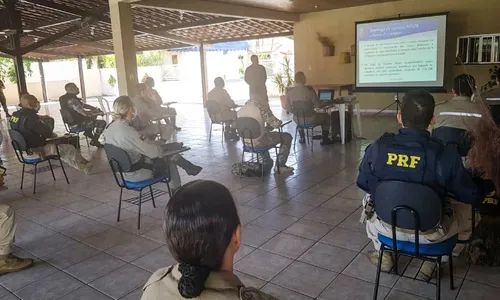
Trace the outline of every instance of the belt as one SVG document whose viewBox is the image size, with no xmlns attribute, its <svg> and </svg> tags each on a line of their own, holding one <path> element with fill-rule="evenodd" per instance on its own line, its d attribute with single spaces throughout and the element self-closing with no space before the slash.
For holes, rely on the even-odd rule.
<svg viewBox="0 0 500 300">
<path fill-rule="evenodd" d="M 396 231 L 399 232 L 407 234 L 414 234 L 415 232 L 415 230 L 404 229 L 402 228 L 396 227 Z M 434 234 L 439 231 L 437 230 L 439 229 L 431 229 L 424 232 L 419 232 L 419 234 L 424 236 Z M 383 221 L 379 218 L 377 216 L 377 218 L 383 226 L 391 227 L 393 226 Z"/>
</svg>

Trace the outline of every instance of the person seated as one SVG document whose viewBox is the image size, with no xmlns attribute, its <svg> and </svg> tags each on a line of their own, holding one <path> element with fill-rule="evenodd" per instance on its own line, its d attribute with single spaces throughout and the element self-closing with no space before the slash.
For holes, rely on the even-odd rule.
<svg viewBox="0 0 500 300">
<path fill-rule="evenodd" d="M 266 131 L 267 128 L 273 129 L 277 129 L 282 125 L 282 121 L 276 118 L 268 106 L 262 103 L 257 99 L 253 100 L 249 100 L 237 113 L 238 118 L 247 117 L 255 119 L 259 123 L 261 130 L 261 135 L 257 138 L 251 141 L 245 138 L 246 146 L 251 147 L 253 142 L 253 147 L 266 147 L 278 143 L 280 144 L 278 158 L 275 167 L 275 173 L 277 170 L 278 164 L 281 173 L 290 173 L 294 171 L 294 168 L 286 166 L 290 151 L 293 138 L 291 134 L 279 132 Z M 270 158 L 268 152 L 264 152 L 263 156 L 268 159 Z"/>
<path fill-rule="evenodd" d="M 61 109 L 65 109 L 69 111 L 74 121 L 74 124 L 67 124 L 71 127 L 75 127 L 79 129 L 85 129 L 84 135 L 91 139 L 90 145 L 101 148 L 102 144 L 99 142 L 99 138 L 106 126 L 106 121 L 102 120 L 97 120 L 97 115 L 102 114 L 102 110 L 82 102 L 82 99 L 77 97 L 80 92 L 79 88 L 73 83 L 69 83 L 65 85 L 66 94 L 59 98 Z"/>
<path fill-rule="evenodd" d="M 470 75 L 463 74 L 454 78 L 454 86 L 452 90 L 453 98 L 447 101 L 436 105 L 435 110 L 436 121 L 432 128 L 436 129 L 442 127 L 455 128 L 467 130 L 474 126 L 474 122 L 480 118 L 459 116 L 440 116 L 440 113 L 445 112 L 475 114 L 479 114 L 479 108 L 477 104 L 472 102 L 471 98 L 474 93 L 476 84 L 474 78 Z"/>
<path fill-rule="evenodd" d="M 368 255 L 371 262 L 376 265 L 378 261 L 380 243 L 378 239 L 378 233 L 392 238 L 392 230 L 391 226 L 378 219 L 375 212 L 370 211 L 368 203 L 371 202 L 370 195 L 374 194 L 379 182 L 395 180 L 423 184 L 432 188 L 443 200 L 444 213 L 440 227 L 420 234 L 420 243 L 424 244 L 437 243 L 444 241 L 458 234 L 467 235 L 471 229 L 471 205 L 477 204 L 482 198 L 482 194 L 464 167 L 460 156 L 454 146 L 446 146 L 439 141 L 431 138 L 427 129 L 433 120 L 435 102 L 433 96 L 424 90 L 415 90 L 407 93 L 403 98 L 401 111 L 397 116 L 397 120 L 402 126 L 398 134 L 385 134 L 369 146 L 360 165 L 357 186 L 367 193 L 364 200 L 365 214 L 367 218 L 366 227 L 368 237 L 373 241 L 376 251 L 370 251 Z M 426 262 L 422 268 L 420 276 L 427 280 L 433 275 L 434 264 Z M 393 265 L 392 255 L 384 253 L 382 261 L 382 271 L 389 271 Z M 414 241 L 414 234 L 407 231 L 398 231 L 398 239 L 405 241 Z M 457 201 L 450 201 L 447 197 L 449 193 L 453 194 Z"/>
<path fill-rule="evenodd" d="M 225 133 L 226 137 L 230 137 L 233 131 L 232 127 L 237 117 L 237 113 L 234 109 L 238 107 L 224 88 L 225 84 L 224 80 L 220 77 L 216 77 L 214 81 L 215 87 L 208 93 L 207 98 L 207 105 L 215 105 L 218 109 L 218 113 L 212 116 L 214 122 L 224 123 L 226 127 Z M 238 140 L 238 137 L 233 135 L 232 140 Z"/>
<path fill-rule="evenodd" d="M 137 89 L 138 93 L 132 100 L 136 109 L 136 117 L 132 120 L 131 125 L 143 135 L 153 140 L 159 135 L 164 142 L 169 141 L 174 130 L 173 126 L 169 123 L 165 124 L 160 124 L 158 120 L 162 118 L 161 112 L 157 110 L 148 97 L 147 88 L 145 84 L 138 84 Z M 153 124 L 151 119 L 157 120 L 158 124 Z"/>
<path fill-rule="evenodd" d="M 166 130 L 171 128 L 174 130 L 176 130 L 174 126 L 171 122 L 168 116 L 170 111 L 168 108 L 164 108 L 157 104 L 151 98 L 151 94 L 148 89 L 147 85 L 143 83 L 139 83 L 136 88 L 136 95 L 132 99 L 137 110 L 139 116 L 142 124 L 150 123 L 151 119 L 158 122 L 163 119 L 167 125 L 162 128 Z"/>
<path fill-rule="evenodd" d="M 500 245 L 497 240 L 500 240 L 500 189 L 500 156 L 497 151 L 500 149 L 500 125 L 496 122 L 487 102 L 483 99 L 479 99 L 478 104 L 482 116 L 474 127 L 469 132 L 472 142 L 467 161 L 470 167 L 482 174 L 482 184 L 486 186 L 483 189 L 486 195 L 480 205 L 477 207 L 481 213 L 481 221 L 475 229 L 473 239 L 470 244 L 469 251 L 469 259 L 471 263 L 476 264 L 490 266 L 500 266 Z"/>
<path fill-rule="evenodd" d="M 70 166 L 87 174 L 91 172 L 93 165 L 92 161 L 87 161 L 73 145 L 69 144 L 56 144 L 56 140 L 48 142 L 46 140 L 57 136 L 49 126 L 41 120 L 37 114 L 37 107 L 39 107 L 39 102 L 35 96 L 28 94 L 24 94 L 21 98 L 21 109 L 13 113 L 10 119 L 10 125 L 11 129 L 20 132 L 26 141 L 29 151 L 25 158 L 41 158 L 53 155 L 57 155 L 57 148 L 59 149 L 59 153 L 62 161 L 66 162 Z"/>
<path fill-rule="evenodd" d="M 145 83 L 147 87 L 147 91 L 149 95 L 149 98 L 156 104 L 156 108 L 161 110 L 163 114 L 167 116 L 165 120 L 167 124 L 171 124 L 176 131 L 180 131 L 182 129 L 179 127 L 177 127 L 176 122 L 176 117 L 177 113 L 175 108 L 169 107 L 166 108 L 161 106 L 163 103 L 163 101 L 161 97 L 154 87 L 155 87 L 155 82 L 153 78 L 151 77 L 147 77 L 144 82 Z"/>
<path fill-rule="evenodd" d="M 221 299 L 232 300 L 278 300 L 254 288 L 245 286 L 235 274 L 233 268 L 235 256 L 241 245 L 241 224 L 235 202 L 230 192 L 225 186 L 213 181 L 197 180 L 185 184 L 172 198 L 168 203 L 166 208 L 163 228 L 165 233 L 168 248 L 178 264 L 160 269 L 153 274 L 143 288 L 142 300 L 183 299 L 191 299 L 195 298 L 201 300 Z"/>
<path fill-rule="evenodd" d="M 298 102 L 307 102 L 312 104 L 311 107 L 312 111 L 303 112 L 307 115 L 312 115 L 312 117 L 305 118 L 305 124 L 310 125 L 321 125 L 322 129 L 322 138 L 321 145 L 329 145 L 335 143 L 329 138 L 329 134 L 331 123 L 331 117 L 326 113 L 318 113 L 314 111 L 314 108 L 323 108 L 328 105 L 319 100 L 315 91 L 311 86 L 306 86 L 306 75 L 302 72 L 297 72 L 295 75 L 296 86 L 290 89 L 287 93 L 287 111 L 293 111 L 294 104 Z M 300 138 L 299 143 L 304 145 L 305 141 L 305 134 L 304 129 L 299 129 Z M 294 116 L 294 122 L 297 124 L 304 124 L 302 117 Z"/>
<path fill-rule="evenodd" d="M 492 86 L 485 91 L 481 92 L 476 102 L 482 101 L 488 104 L 490 108 L 492 116 L 497 124 L 500 125 L 500 101 L 496 101 L 488 102 L 487 99 L 496 99 L 500 98 L 500 68 L 496 68 L 491 77 L 496 84 Z"/>
<path fill-rule="evenodd" d="M 164 157 L 170 147 L 168 144 L 162 144 L 149 140 L 138 131 L 131 124 L 136 115 L 136 109 L 130 97 L 126 96 L 120 96 L 114 102 L 113 106 L 114 110 L 113 117 L 113 121 L 108 125 L 103 134 L 106 143 L 113 145 L 126 151 L 130 158 L 135 170 L 124 174 L 126 180 L 134 182 L 138 182 L 150 179 L 156 174 L 161 173 L 167 173 L 167 167 L 170 177 L 170 184 L 173 194 L 181 185 L 181 181 L 177 166 L 183 168 L 188 175 L 195 176 L 201 172 L 202 168 L 191 163 L 179 154 L 168 157 Z"/>
</svg>

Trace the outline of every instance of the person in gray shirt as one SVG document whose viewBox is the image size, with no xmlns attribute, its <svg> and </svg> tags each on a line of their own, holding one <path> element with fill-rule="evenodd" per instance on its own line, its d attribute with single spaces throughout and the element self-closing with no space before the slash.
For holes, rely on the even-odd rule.
<svg viewBox="0 0 500 300">
<path fill-rule="evenodd" d="M 110 144 L 125 150 L 128 154 L 133 165 L 141 164 L 141 167 L 137 167 L 135 171 L 124 173 L 125 180 L 136 182 L 151 179 L 154 175 L 153 166 L 154 160 L 163 159 L 167 151 L 168 144 L 161 144 L 150 140 L 133 127 L 132 121 L 136 116 L 136 110 L 132 101 L 129 96 L 120 96 L 115 101 L 113 107 L 114 107 L 113 120 L 104 131 L 105 143 Z M 201 172 L 202 168 L 185 159 L 182 155 L 178 154 L 169 157 L 167 162 L 170 174 L 170 186 L 174 193 L 181 185 L 180 176 L 176 166 L 178 166 L 185 170 L 188 175 L 195 176 Z"/>
</svg>

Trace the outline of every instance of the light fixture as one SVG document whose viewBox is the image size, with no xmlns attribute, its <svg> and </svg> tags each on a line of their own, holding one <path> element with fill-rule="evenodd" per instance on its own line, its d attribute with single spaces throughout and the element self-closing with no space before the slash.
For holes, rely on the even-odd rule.
<svg viewBox="0 0 500 300">
<path fill-rule="evenodd" d="M 180 11 L 180 20 L 182 21 L 184 18 L 184 12 L 182 11 Z"/>
<path fill-rule="evenodd" d="M 315 5 L 314 8 L 317 9 L 319 8 L 319 5 Z"/>
<path fill-rule="evenodd" d="M 91 26 L 90 29 L 90 33 L 93 37 L 95 33 L 95 26 Z"/>
<path fill-rule="evenodd" d="M 38 37 L 34 37 L 34 41 L 35 43 L 39 41 L 39 38 Z"/>
</svg>

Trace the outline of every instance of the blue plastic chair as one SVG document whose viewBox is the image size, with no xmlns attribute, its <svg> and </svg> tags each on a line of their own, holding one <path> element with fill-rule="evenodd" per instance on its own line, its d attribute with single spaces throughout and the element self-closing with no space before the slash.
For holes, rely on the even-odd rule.
<svg viewBox="0 0 500 300">
<path fill-rule="evenodd" d="M 392 238 L 379 234 L 378 238 L 381 243 L 373 299 L 377 299 L 383 253 L 388 252 L 394 253 L 396 257 L 393 270 L 398 275 L 398 260 L 400 256 L 405 256 L 435 263 L 437 267 L 436 299 L 440 300 L 441 280 L 441 265 L 443 256 L 449 256 L 450 289 L 454 290 L 453 273 L 453 259 L 452 252 L 456 245 L 458 239 L 457 235 L 443 242 L 432 244 L 419 244 L 419 233 L 430 230 L 440 225 L 443 211 L 442 205 L 443 201 L 433 189 L 423 184 L 395 181 L 384 181 L 378 185 L 373 197 L 376 212 L 379 219 L 392 226 Z M 400 241 L 396 239 L 397 228 L 414 230 L 415 242 Z M 399 276 L 404 276 L 404 272 Z"/>
<path fill-rule="evenodd" d="M 317 124 L 312 124 L 307 122 L 308 119 L 314 118 L 315 114 L 314 110 L 314 106 L 311 102 L 301 101 L 297 101 L 292 104 L 292 112 L 296 120 L 296 125 L 297 123 L 294 141 L 294 150 L 296 146 L 297 136 L 299 130 L 304 130 L 306 135 L 305 142 L 311 144 L 311 151 L 314 151 L 314 142 L 313 144 L 314 136 L 314 129 L 322 125 Z"/>
<path fill-rule="evenodd" d="M 110 144 L 105 144 L 104 148 L 109 161 L 110 166 L 113 172 L 117 185 L 121 188 L 118 209 L 117 222 L 120 222 L 120 216 L 123 192 L 123 188 L 139 192 L 138 213 L 138 220 L 137 227 L 140 231 L 141 210 L 142 202 L 142 193 L 143 189 L 148 188 L 150 190 L 153 207 L 156 208 L 153 192 L 152 185 L 162 182 L 166 184 L 168 189 L 169 195 L 172 196 L 169 184 L 170 180 L 167 167 L 167 172 L 161 176 L 138 182 L 128 181 L 124 179 L 124 172 L 128 172 L 132 170 L 132 163 L 129 156 L 125 150 Z M 119 174 L 119 178 L 117 174 Z"/>
<path fill-rule="evenodd" d="M 272 144 L 264 147 L 257 147 L 253 145 L 253 140 L 261 136 L 261 127 L 259 123 L 256 119 L 248 117 L 242 117 L 236 119 L 236 128 L 239 135 L 242 139 L 243 145 L 243 149 L 241 161 L 242 166 L 244 162 L 244 153 L 252 153 L 257 155 L 257 161 L 259 161 L 259 156 L 268 151 L 274 148 L 276 152 L 276 156 L 278 160 L 278 147 L 279 143 Z M 278 174 L 280 173 L 279 162 L 276 163 Z M 263 180 L 264 176 L 264 168 L 262 167 L 261 179 Z M 240 179 L 242 176 L 242 170 L 240 166 Z"/>
<path fill-rule="evenodd" d="M 61 160 L 58 147 L 56 146 L 57 155 L 53 155 L 42 158 L 24 158 L 23 152 L 29 151 L 26 140 L 23 135 L 19 131 L 10 129 L 8 132 L 12 140 L 12 144 L 15 153 L 19 161 L 23 164 L 21 185 L 20 188 L 22 191 L 24 182 L 25 166 L 28 165 L 34 165 L 34 173 L 33 194 L 37 193 L 36 192 L 37 166 L 41 163 L 47 161 L 49 165 L 54 181 L 56 180 L 52 165 L 50 160 L 58 160 L 67 182 L 69 185 L 69 181 L 63 164 Z"/>
</svg>

